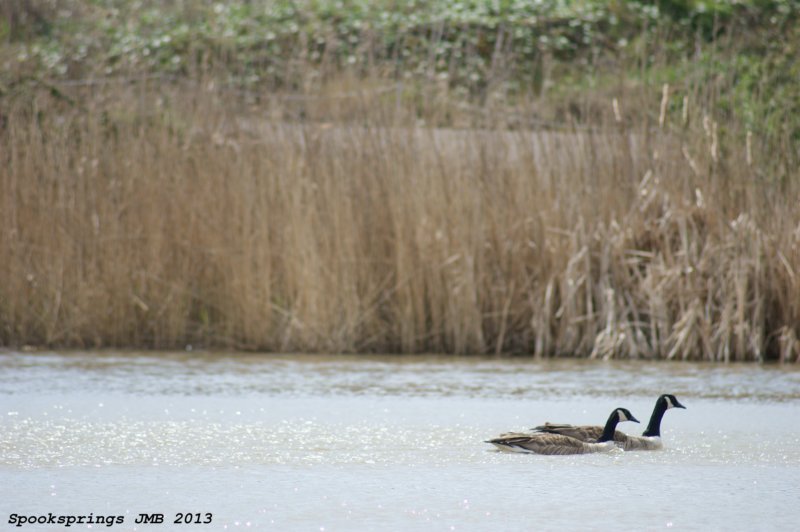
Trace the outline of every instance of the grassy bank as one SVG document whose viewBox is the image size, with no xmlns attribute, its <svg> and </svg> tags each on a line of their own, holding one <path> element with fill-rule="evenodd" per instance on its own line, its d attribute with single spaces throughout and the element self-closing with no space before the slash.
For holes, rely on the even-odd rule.
<svg viewBox="0 0 800 532">
<path fill-rule="evenodd" d="M 525 35 L 508 40 L 495 30 L 489 48 L 463 46 L 463 61 L 489 61 L 462 76 L 452 46 L 441 64 L 432 45 L 482 34 L 484 18 L 469 26 L 459 17 L 423 19 L 428 26 L 372 26 L 373 41 L 347 39 L 348 53 L 286 46 L 281 39 L 304 39 L 343 14 L 318 15 L 305 3 L 295 33 L 256 38 L 271 22 L 240 16 L 248 41 L 221 43 L 191 32 L 227 12 L 205 3 L 168 3 L 192 36 L 182 49 L 171 36 L 164 46 L 166 61 L 133 63 L 134 52 L 104 55 L 88 46 L 83 61 L 41 63 L 33 48 L 55 43 L 69 49 L 60 24 L 82 25 L 104 8 L 114 17 L 131 4 L 118 2 L 74 2 L 82 16 L 55 16 L 39 3 L 48 29 L 8 24 L 4 54 L 17 59 L 3 79 L 0 137 L 0 343 L 5 345 L 182 347 L 187 344 L 271 351 L 521 353 L 541 355 L 708 360 L 798 360 L 800 318 L 797 142 L 791 90 L 768 78 L 788 51 L 769 52 L 773 64 L 743 65 L 737 73 L 760 68 L 762 86 L 745 93 L 724 67 L 757 44 L 726 38 L 746 14 L 718 12 L 709 20 L 693 15 L 638 30 L 605 27 L 609 10 L 581 31 L 589 40 L 571 39 L 568 14 L 550 11 L 548 41 L 524 56 Z M 341 29 L 365 36 L 362 20 L 381 19 L 363 5 Z M 417 43 L 405 56 L 385 42 L 399 36 Z M 779 25 L 795 12 L 788 11 L 764 32 L 793 32 Z M 429 20 L 447 20 L 435 42 Z M 651 16 L 644 12 L 616 11 L 617 16 Z M 517 70 L 535 64 L 528 78 Z M 227 35 L 211 24 L 210 36 Z M 155 12 L 161 3 L 143 2 Z M 669 41 L 669 30 L 684 37 Z"/>
</svg>

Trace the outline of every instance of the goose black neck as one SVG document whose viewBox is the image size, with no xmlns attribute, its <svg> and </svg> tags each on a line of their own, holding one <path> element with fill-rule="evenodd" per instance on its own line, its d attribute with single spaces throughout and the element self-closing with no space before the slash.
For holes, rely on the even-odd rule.
<svg viewBox="0 0 800 532">
<path fill-rule="evenodd" d="M 603 432 L 601 436 L 596 442 L 601 443 L 614 440 L 614 436 L 619 419 L 618 413 L 615 410 L 609 417 L 605 426 Z"/>
<path fill-rule="evenodd" d="M 657 402 L 650 419 L 647 427 L 642 436 L 651 437 L 660 437 L 660 426 L 663 416 L 667 409 L 666 401 L 660 398 Z"/>
</svg>

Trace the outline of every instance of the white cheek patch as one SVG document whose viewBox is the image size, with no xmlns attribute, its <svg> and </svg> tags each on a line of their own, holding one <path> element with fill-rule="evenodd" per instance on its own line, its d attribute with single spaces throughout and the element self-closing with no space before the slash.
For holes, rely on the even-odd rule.
<svg viewBox="0 0 800 532">
<path fill-rule="evenodd" d="M 675 406 L 669 396 L 667 396 L 665 397 L 666 401 L 668 410 L 669 408 L 673 408 Z"/>
<path fill-rule="evenodd" d="M 619 422 L 629 421 L 628 420 L 628 418 L 624 412 L 625 411 L 619 410 L 618 411 Z"/>
</svg>

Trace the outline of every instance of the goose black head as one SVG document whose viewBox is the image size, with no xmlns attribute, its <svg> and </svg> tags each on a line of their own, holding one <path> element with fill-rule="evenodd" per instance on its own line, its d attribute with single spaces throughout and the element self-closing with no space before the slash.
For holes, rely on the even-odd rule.
<svg viewBox="0 0 800 532">
<path fill-rule="evenodd" d="M 613 410 L 608 419 L 601 435 L 597 442 L 601 443 L 614 440 L 615 430 L 618 423 L 626 421 L 632 421 L 638 423 L 639 421 L 633 416 L 629 410 L 620 407 Z"/>
<path fill-rule="evenodd" d="M 638 423 L 640 422 L 633 416 L 629 410 L 621 407 L 614 410 L 614 415 L 615 413 L 619 422 L 630 421 Z"/>
<path fill-rule="evenodd" d="M 670 394 L 663 394 L 657 399 L 655 408 L 643 436 L 652 437 L 660 437 L 660 426 L 664 413 L 671 408 L 678 408 L 685 409 L 686 407 L 680 403 L 674 395 Z"/>
<path fill-rule="evenodd" d="M 686 409 L 686 407 L 680 403 L 674 395 L 670 394 L 664 394 L 659 398 L 665 402 L 666 409 L 673 408 L 677 408 Z"/>
</svg>

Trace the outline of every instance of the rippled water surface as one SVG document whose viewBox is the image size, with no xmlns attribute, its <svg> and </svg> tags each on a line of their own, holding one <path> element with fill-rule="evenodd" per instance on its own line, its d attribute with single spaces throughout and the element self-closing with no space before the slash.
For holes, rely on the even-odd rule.
<svg viewBox="0 0 800 532">
<path fill-rule="evenodd" d="M 0 354 L 0 523 L 9 528 L 10 515 L 120 515 L 125 522 L 111 527 L 118 530 L 227 529 L 320 530 L 535 530 L 620 528 L 624 530 L 795 530 L 800 516 L 800 367 L 720 366 L 673 363 L 623 363 L 429 357 L 329 357 L 183 353 L 4 353 Z M 662 425 L 665 450 L 561 457 L 496 453 L 482 441 L 506 430 L 522 430 L 545 421 L 601 424 L 615 406 L 627 406 L 645 425 L 659 393 L 675 393 L 688 409 L 668 411 Z M 178 512 L 212 514 L 211 524 L 180 526 L 171 523 Z M 134 524 L 139 513 L 164 513 L 166 525 Z M 23 530 L 62 530 L 64 525 L 40 524 Z M 628 423 L 619 428 L 639 433 L 644 427 Z"/>
</svg>

